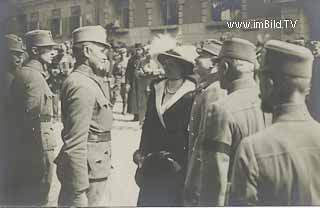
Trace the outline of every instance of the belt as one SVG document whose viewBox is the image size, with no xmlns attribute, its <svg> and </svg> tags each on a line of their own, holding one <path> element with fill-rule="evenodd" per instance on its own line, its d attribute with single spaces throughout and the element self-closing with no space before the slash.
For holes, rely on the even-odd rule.
<svg viewBox="0 0 320 208">
<path fill-rule="evenodd" d="M 52 116 L 50 115 L 40 115 L 40 122 L 51 122 L 52 120 Z"/>
<path fill-rule="evenodd" d="M 101 142 L 107 142 L 111 141 L 111 132 L 109 131 L 101 133 L 89 132 L 88 138 L 88 142 L 96 143 Z"/>
</svg>

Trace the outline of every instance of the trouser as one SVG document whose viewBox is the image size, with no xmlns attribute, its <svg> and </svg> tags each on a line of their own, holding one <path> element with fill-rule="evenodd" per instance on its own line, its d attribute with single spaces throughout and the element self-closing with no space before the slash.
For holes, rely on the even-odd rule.
<svg viewBox="0 0 320 208">
<path fill-rule="evenodd" d="M 54 150 L 47 150 L 43 156 L 44 172 L 42 178 L 34 177 L 34 173 L 28 173 L 34 170 L 29 170 L 26 168 L 21 169 L 20 167 L 17 167 L 12 174 L 8 184 L 9 188 L 8 193 L 9 202 L 8 203 L 9 205 L 40 206 L 44 206 L 48 203 L 49 199 L 49 194 L 52 183 L 54 165 L 53 161 L 55 156 Z"/>
<path fill-rule="evenodd" d="M 78 207 L 89 206 L 110 206 L 110 197 L 111 199 L 110 192 L 110 183 L 108 179 L 96 179 L 92 180 L 89 180 L 89 188 L 88 190 L 80 191 L 74 191 L 71 187 L 62 184 L 59 196 L 58 203 L 59 206 L 74 206 Z"/>
</svg>

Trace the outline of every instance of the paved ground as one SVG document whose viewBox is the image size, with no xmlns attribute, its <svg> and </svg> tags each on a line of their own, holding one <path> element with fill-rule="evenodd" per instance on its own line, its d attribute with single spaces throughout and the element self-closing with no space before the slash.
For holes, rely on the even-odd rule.
<svg viewBox="0 0 320 208">
<path fill-rule="evenodd" d="M 132 157 L 133 153 L 137 148 L 139 144 L 141 132 L 138 122 L 131 122 L 132 118 L 132 115 L 121 115 L 120 112 L 121 107 L 121 103 L 117 103 L 114 109 L 114 119 L 115 117 L 112 133 L 112 153 L 113 167 L 114 167 L 111 179 L 112 188 L 111 193 L 111 202 L 109 206 L 135 206 L 136 204 L 138 192 L 138 188 L 134 180 L 134 176 L 136 165 L 132 161 Z M 57 203 L 57 197 L 60 189 L 60 185 L 56 177 L 54 179 L 54 185 L 52 188 L 50 195 L 51 200 L 50 201 L 49 206 L 55 206 Z M 57 137 L 59 137 L 62 126 L 61 123 L 56 123 Z M 57 152 L 57 154 L 61 145 L 61 139 L 59 139 L 60 143 Z"/>
</svg>

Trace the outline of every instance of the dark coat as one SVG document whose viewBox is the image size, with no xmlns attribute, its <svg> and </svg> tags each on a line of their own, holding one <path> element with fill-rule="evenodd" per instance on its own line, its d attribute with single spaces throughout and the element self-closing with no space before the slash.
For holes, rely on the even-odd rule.
<svg viewBox="0 0 320 208">
<path fill-rule="evenodd" d="M 277 107 L 274 113 L 274 123 L 266 129 L 243 140 L 240 144 L 235 159 L 231 192 L 230 197 L 230 204 L 237 206 L 320 206 L 320 180 L 319 176 L 320 158 L 320 124 L 312 119 L 305 106 L 300 104 L 284 104 Z"/>
<path fill-rule="evenodd" d="M 158 153 L 161 151 L 169 152 L 172 159 L 179 164 L 181 168 L 178 172 L 169 168 L 170 165 L 163 160 L 158 158 L 151 159 L 153 162 L 146 160 L 141 169 L 146 170 L 147 174 L 142 175 L 140 186 L 140 190 L 138 202 L 138 206 L 178 206 L 182 204 L 181 197 L 187 161 L 188 133 L 187 129 L 189 121 L 194 94 L 195 84 L 187 79 L 171 100 L 165 109 L 161 104 L 166 80 L 161 80 L 151 84 L 151 93 L 149 98 L 145 121 L 143 126 L 140 147 L 141 153 L 146 156 L 151 153 Z"/>
<path fill-rule="evenodd" d="M 56 146 L 56 139 L 54 136 L 53 122 L 52 118 L 53 114 L 52 97 L 53 95 L 45 79 L 47 75 L 44 70 L 43 66 L 38 60 L 30 60 L 21 70 L 17 71 L 15 78 L 12 84 L 12 119 L 16 128 L 13 137 L 11 147 L 15 146 L 13 160 L 15 169 L 12 176 L 14 178 L 12 186 L 17 188 L 15 195 L 23 198 L 13 198 L 23 204 L 29 204 L 33 205 L 45 203 L 47 199 L 52 178 L 52 165 L 54 154 L 53 150 Z"/>
<path fill-rule="evenodd" d="M 128 113 L 135 114 L 139 114 L 140 110 L 146 108 L 147 98 L 148 97 L 147 88 L 148 84 L 147 79 L 143 78 L 140 78 L 137 73 L 142 67 L 142 62 L 143 58 L 140 58 L 135 56 L 129 59 L 125 76 L 126 81 L 127 82 L 125 83 L 130 85 L 130 89 L 128 93 L 128 104 L 127 109 Z"/>
<path fill-rule="evenodd" d="M 63 123 L 62 138 L 64 143 L 60 152 L 56 160 L 58 177 L 63 186 L 67 187 L 74 191 L 82 191 L 89 188 L 89 179 L 104 179 L 109 176 L 111 168 L 111 141 L 110 132 L 112 125 L 113 116 L 110 102 L 108 98 L 108 93 L 103 83 L 101 78 L 92 73 L 92 69 L 85 65 L 79 65 L 69 76 L 63 84 L 61 92 L 61 99 L 62 119 Z"/>
</svg>

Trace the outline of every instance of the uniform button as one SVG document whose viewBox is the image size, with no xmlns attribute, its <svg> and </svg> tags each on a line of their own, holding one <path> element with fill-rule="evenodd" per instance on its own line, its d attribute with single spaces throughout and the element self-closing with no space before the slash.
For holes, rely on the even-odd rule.
<svg viewBox="0 0 320 208">
<path fill-rule="evenodd" d="M 197 105 L 197 102 L 194 102 L 195 105 Z"/>
<path fill-rule="evenodd" d="M 186 150 L 188 148 L 185 147 L 182 149 Z"/>
</svg>

